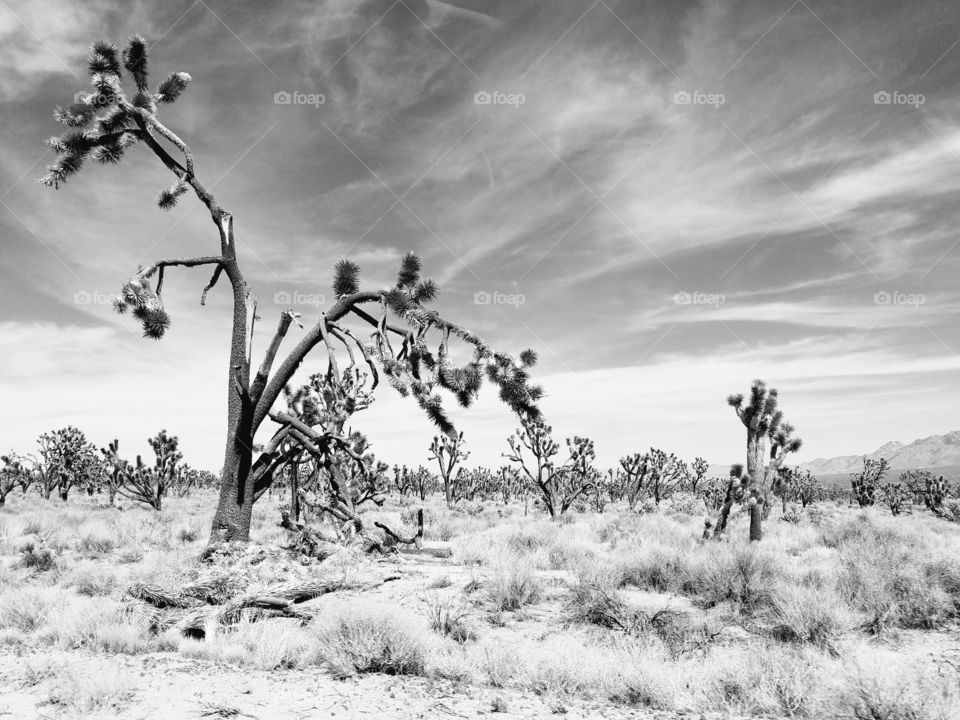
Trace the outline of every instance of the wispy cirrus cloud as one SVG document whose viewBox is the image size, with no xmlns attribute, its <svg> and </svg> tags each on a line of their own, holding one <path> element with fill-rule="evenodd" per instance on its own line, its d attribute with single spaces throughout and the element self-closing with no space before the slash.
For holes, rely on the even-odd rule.
<svg viewBox="0 0 960 720">
<path fill-rule="evenodd" d="M 202 273 L 179 274 L 166 282 L 174 329 L 158 350 L 103 306 L 77 306 L 75 292 L 111 292 L 140 262 L 213 249 L 210 222 L 195 200 L 163 215 L 152 204 L 170 177 L 142 154 L 118 168 L 95 168 L 55 196 L 19 179 L 39 158 L 50 110 L 84 85 L 81 46 L 101 35 L 119 40 L 138 30 L 157 40 L 152 60 L 156 75 L 187 69 L 195 82 L 167 119 L 193 145 L 202 175 L 237 218 L 238 247 L 265 314 L 278 294 L 327 295 L 331 267 L 342 255 L 358 259 L 373 286 L 388 284 L 400 255 L 415 249 L 442 284 L 444 309 L 501 346 L 539 348 L 557 430 L 596 436 L 601 453 L 627 451 L 637 438 L 730 461 L 740 441 L 721 398 L 760 375 L 778 383 L 813 456 L 837 454 L 952 428 L 949 410 L 960 332 L 954 279 L 960 262 L 954 207 L 960 158 L 960 49 L 946 52 L 960 35 L 960 20 L 938 3 L 684 2 L 652 7 L 620 1 L 494 2 L 403 0 L 304 2 L 269 8 L 250 2 L 184 2 L 126 10 L 114 2 L 62 8 L 55 1 L 17 4 L 7 1 L 22 22 L 0 3 L 1 55 L 11 70 L 0 83 L 0 117 L 3 121 L 0 222 L 6 237 L 0 281 L 11 301 L 0 307 L 0 318 L 40 337 L 62 327 L 72 343 L 129 357 L 117 366 L 91 364 L 85 383 L 103 393 L 126 392 L 155 374 L 220 377 L 227 301 L 215 293 L 202 313 L 196 308 Z M 384 396 L 368 419 L 379 452 L 405 463 L 423 461 L 414 436 L 431 430 L 397 399 Z M 461 418 L 479 462 L 496 463 L 510 420 L 489 400 Z M 212 391 L 208 403 L 191 402 L 187 433 L 196 437 L 222 422 L 223 409 Z M 38 398 L 54 393 L 61 370 L 20 349 Z M 77 390 L 69 401 L 105 432 L 116 409 Z M 25 443 L 55 417 L 38 410 L 35 422 L 10 429 Z M 877 91 L 924 95 L 922 104 L 874 103 Z M 723 296 L 718 307 L 675 303 L 677 292 Z M 278 91 L 323 95 L 315 105 L 275 104 Z M 477 292 L 523 295 L 524 303 L 477 305 Z M 877 293 L 923 294 L 923 305 L 877 302 Z M 148 417 L 129 424 L 137 438 L 155 432 Z M 197 442 L 206 463 L 215 467 L 220 449 Z M 502 93 L 504 102 L 477 103 L 479 92 Z M 400 416 L 409 430 L 391 431 Z M 135 367 L 140 352 L 150 373 Z"/>
</svg>

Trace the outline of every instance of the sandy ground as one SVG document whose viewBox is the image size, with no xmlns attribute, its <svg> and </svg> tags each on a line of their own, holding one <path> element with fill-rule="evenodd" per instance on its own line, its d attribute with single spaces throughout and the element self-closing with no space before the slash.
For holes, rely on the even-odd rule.
<svg viewBox="0 0 960 720">
<path fill-rule="evenodd" d="M 15 720 L 39 720 L 45 718 L 122 718 L 126 720 L 151 720 L 189 718 L 254 718 L 258 720 L 301 720 L 327 718 L 381 718 L 403 720 L 418 718 L 471 718 L 489 715 L 493 718 L 661 718 L 702 717 L 616 708 L 608 704 L 571 699 L 558 703 L 529 693 L 472 686 L 443 680 L 375 675 L 336 680 L 319 669 L 278 671 L 260 671 L 180 658 L 172 653 L 137 656 L 96 656 L 75 651 L 70 653 L 40 653 L 22 656 L 7 653 L 0 656 L 0 717 Z M 54 676 L 31 686 L 24 678 L 26 663 L 35 666 L 60 657 L 72 664 L 88 660 L 101 671 L 134 676 L 138 689 L 129 697 L 120 698 L 113 706 L 94 710 L 77 710 L 47 703 L 49 684 L 57 682 Z M 502 712 L 494 712 L 494 701 L 501 703 Z"/>
</svg>

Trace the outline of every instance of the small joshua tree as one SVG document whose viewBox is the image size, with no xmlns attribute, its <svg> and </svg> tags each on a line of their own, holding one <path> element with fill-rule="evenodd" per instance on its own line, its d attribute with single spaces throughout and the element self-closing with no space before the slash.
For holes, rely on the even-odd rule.
<svg viewBox="0 0 960 720">
<path fill-rule="evenodd" d="M 34 478 L 33 473 L 25 466 L 22 458 L 12 452 L 6 455 L 0 456 L 0 507 L 3 507 L 10 492 L 19 487 L 25 494 Z"/>
<path fill-rule="evenodd" d="M 101 451 L 111 470 L 111 504 L 115 493 L 149 506 L 158 511 L 162 509 L 163 498 L 167 493 L 168 488 L 175 483 L 179 472 L 178 465 L 183 457 L 178 448 L 179 442 L 177 437 L 168 434 L 166 430 L 161 430 L 155 437 L 147 439 L 155 455 L 155 463 L 151 467 L 143 462 L 142 456 L 138 455 L 134 465 L 118 456 L 119 443 L 116 439 Z"/>
<path fill-rule="evenodd" d="M 947 493 L 947 485 L 942 475 L 936 479 L 931 476 L 925 478 L 924 501 L 926 507 L 935 513 L 942 507 L 944 498 Z"/>
<path fill-rule="evenodd" d="M 728 396 L 727 401 L 747 431 L 746 477 L 751 488 L 751 497 L 756 497 L 764 518 L 769 514 L 771 494 L 780 469 L 789 454 L 798 451 L 802 444 L 801 440 L 793 436 L 794 427 L 783 420 L 783 414 L 779 407 L 778 391 L 774 388 L 768 388 L 762 380 L 755 380 L 751 386 L 749 401 L 744 405 L 745 398 L 741 393 Z M 768 441 L 769 445 L 769 463 L 766 462 Z"/>
<path fill-rule="evenodd" d="M 462 432 L 451 438 L 447 435 L 435 436 L 429 449 L 430 457 L 436 461 L 443 487 L 447 508 L 451 508 L 456 500 L 455 487 L 457 466 L 469 457 L 469 451 L 465 449 L 465 443 Z"/>
<path fill-rule="evenodd" d="M 576 437 L 567 440 L 568 457 L 559 467 L 553 459 L 559 454 L 559 445 L 552 437 L 552 428 L 541 421 L 535 420 L 523 420 L 519 429 L 507 439 L 511 451 L 504 454 L 510 461 L 517 464 L 531 484 L 540 490 L 544 504 L 551 518 L 565 513 L 579 497 L 592 489 L 597 478 L 592 465 L 595 455 L 593 442 L 585 438 Z"/>
<path fill-rule="evenodd" d="M 300 339 L 275 369 L 279 348 L 297 315 L 293 310 L 283 311 L 259 367 L 252 362 L 252 342 L 256 320 L 256 299 L 243 273 L 236 248 L 234 219 L 202 182 L 192 148 L 160 119 L 161 110 L 181 97 L 192 78 L 185 72 L 173 72 L 152 91 L 148 79 L 147 41 L 135 34 L 121 52 L 111 43 L 99 42 L 92 47 L 87 63 L 93 91 L 78 103 L 56 110 L 53 117 L 67 127 L 66 133 L 47 142 L 60 157 L 39 181 L 52 188 L 61 188 L 90 161 L 100 164 L 118 164 L 133 147 L 145 146 L 173 176 L 174 183 L 157 197 L 160 210 L 168 210 L 191 190 L 208 211 L 219 238 L 216 254 L 160 259 L 138 270 L 123 286 L 115 304 L 117 312 L 131 312 L 148 338 L 161 339 L 172 324 L 161 297 L 165 270 L 206 267 L 213 272 L 201 295 L 201 302 L 222 276 L 229 282 L 233 308 L 230 347 L 225 376 L 227 428 L 218 504 L 211 525 L 210 543 L 248 540 L 253 506 L 290 460 L 291 445 L 298 444 L 316 458 L 348 447 L 349 439 L 331 431 L 309 434 L 292 414 L 274 412 L 274 405 L 307 356 L 320 345 L 326 350 L 333 377 L 339 377 L 337 352 L 361 356 L 377 383 L 379 368 L 397 391 L 412 398 L 450 440 L 458 435 L 443 407 L 439 390 L 450 392 L 465 407 L 476 397 L 484 378 L 498 386 L 500 398 L 521 418 L 539 419 L 538 401 L 543 390 L 529 384 L 529 369 L 537 359 L 531 350 L 521 354 L 519 360 L 495 350 L 477 336 L 426 307 L 439 293 L 434 281 L 421 278 L 420 260 L 412 253 L 403 258 L 395 286 L 364 290 L 360 287 L 358 266 L 346 259 L 337 264 L 333 285 L 335 302 Z M 472 348 L 473 359 L 461 368 L 451 365 L 447 346 L 452 335 Z M 268 417 L 280 425 L 258 455 L 253 438 Z M 345 323 L 352 318 L 374 329 L 369 341 L 363 342 Z M 430 333 L 440 337 L 434 350 L 427 346 Z M 390 323 L 391 316 L 405 322 L 406 328 Z M 363 309 L 379 305 L 379 314 Z"/>
<path fill-rule="evenodd" d="M 34 462 L 40 492 L 45 499 L 49 499 L 55 488 L 63 501 L 67 501 L 69 492 L 73 487 L 86 485 L 97 482 L 103 470 L 96 452 L 95 446 L 88 442 L 84 433 L 75 427 L 70 426 L 51 432 L 45 433 L 38 438 L 39 456 Z"/>
<path fill-rule="evenodd" d="M 743 465 L 735 464 L 730 469 L 729 477 L 723 488 L 721 501 L 719 497 L 720 493 L 716 492 L 719 508 L 718 520 L 713 531 L 713 537 L 719 538 L 726 530 L 730 513 L 735 503 L 747 501 L 755 495 L 750 487 L 750 478 L 744 471 Z M 754 518 L 751 514 L 751 523 Z"/>
<path fill-rule="evenodd" d="M 704 484 L 709 468 L 709 464 L 703 457 L 696 457 L 690 467 L 687 477 L 687 488 L 691 493 L 698 494 Z"/>
<path fill-rule="evenodd" d="M 620 464 L 626 477 L 626 495 L 629 507 L 633 510 L 638 502 L 648 497 L 658 504 L 689 479 L 689 471 L 686 465 L 673 454 L 656 448 L 652 448 L 642 456 L 638 453 L 620 459 Z"/>
<path fill-rule="evenodd" d="M 901 514 L 907 495 L 905 489 L 901 483 L 887 483 L 883 484 L 882 488 L 884 500 L 894 517 Z"/>
<path fill-rule="evenodd" d="M 869 458 L 864 458 L 864 466 L 860 473 L 850 475 L 853 495 L 860 508 L 868 507 L 874 505 L 877 491 L 880 487 L 889 467 L 888 461 L 884 458 L 877 459 Z"/>
<path fill-rule="evenodd" d="M 788 501 L 800 503 L 803 509 L 815 502 L 820 492 L 820 488 L 816 477 L 808 470 L 801 471 L 796 467 L 789 467 L 785 466 L 780 468 L 779 475 L 780 493 L 785 507 Z"/>
<path fill-rule="evenodd" d="M 915 505 L 925 504 L 925 495 L 928 478 L 932 480 L 933 476 L 930 471 L 922 470 L 907 470 L 902 472 L 898 478 L 898 482 L 901 483 L 908 494 L 910 502 Z"/>
</svg>

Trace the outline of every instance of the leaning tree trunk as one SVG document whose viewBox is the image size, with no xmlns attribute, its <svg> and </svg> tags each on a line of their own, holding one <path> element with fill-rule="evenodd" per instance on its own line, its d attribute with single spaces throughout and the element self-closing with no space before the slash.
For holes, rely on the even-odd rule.
<svg viewBox="0 0 960 720">
<path fill-rule="evenodd" d="M 227 381 L 227 431 L 218 505 L 211 526 L 210 544 L 215 545 L 223 542 L 248 541 L 254 501 L 254 484 L 250 475 L 252 464 L 254 435 L 253 412 L 247 390 L 249 386 L 247 352 L 248 321 L 247 300 L 247 288 L 237 264 L 233 241 L 232 220 L 225 212 L 217 223 L 222 235 L 228 235 L 229 241 L 222 244 L 224 252 L 224 270 L 233 287 L 233 317 L 231 347 Z"/>
</svg>

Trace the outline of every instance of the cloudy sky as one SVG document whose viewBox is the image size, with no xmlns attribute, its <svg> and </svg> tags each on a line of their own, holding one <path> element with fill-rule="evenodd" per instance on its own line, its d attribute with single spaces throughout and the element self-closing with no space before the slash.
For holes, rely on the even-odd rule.
<svg viewBox="0 0 960 720">
<path fill-rule="evenodd" d="M 27 451 L 42 431 L 75 423 L 100 445 L 119 436 L 122 450 L 144 451 L 146 437 L 163 427 L 181 436 L 188 462 L 215 470 L 222 456 L 229 307 L 225 285 L 200 309 L 204 270 L 169 273 L 164 297 L 175 324 L 161 343 L 143 340 L 136 323 L 113 314 L 108 301 L 137 266 L 164 257 L 216 253 L 217 236 L 203 207 L 192 197 L 167 214 L 154 205 L 170 174 L 139 147 L 119 167 L 89 167 L 57 193 L 33 182 L 53 156 L 41 142 L 61 130 L 50 113 L 87 86 L 83 56 L 92 40 L 147 36 L 155 80 L 181 69 L 194 77 L 185 96 L 161 116 L 194 149 L 200 178 L 234 216 L 242 261 L 267 327 L 292 300 L 309 321 L 330 299 L 331 266 L 343 256 L 359 262 L 367 286 L 386 286 L 402 254 L 414 249 L 443 288 L 437 308 L 505 350 L 537 349 L 545 412 L 558 435 L 590 435 L 604 464 L 652 445 L 721 463 L 741 460 L 744 433 L 723 399 L 760 376 L 780 389 L 783 407 L 806 443 L 798 459 L 870 451 L 892 438 L 905 441 L 958 428 L 960 238 L 956 216 L 960 179 L 960 9 L 946 0 L 756 0 L 748 3 L 665 0 L 341 0 L 289 2 L 0 0 L 0 446 Z M 376 406 L 356 419 L 387 462 L 423 463 L 433 430 L 415 408 L 385 387 Z M 478 463 L 497 465 L 514 422 L 490 392 L 473 410 L 455 412 Z"/>
</svg>

